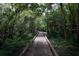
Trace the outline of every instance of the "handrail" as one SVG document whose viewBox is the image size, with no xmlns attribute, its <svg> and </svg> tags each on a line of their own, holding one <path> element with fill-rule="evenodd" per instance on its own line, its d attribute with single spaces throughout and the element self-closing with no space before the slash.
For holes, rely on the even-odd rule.
<svg viewBox="0 0 79 59">
<path fill-rule="evenodd" d="M 22 52 L 21 52 L 19 56 L 22 56 L 29 48 L 32 44 L 36 37 L 37 37 L 38 33 L 33 37 L 33 38 L 29 44 L 27 45 L 26 46 Z"/>
<path fill-rule="evenodd" d="M 55 56 L 59 56 L 58 55 L 56 51 L 53 47 L 50 42 L 46 36 L 45 34 L 45 37 L 51 50 L 53 55 Z"/>
</svg>

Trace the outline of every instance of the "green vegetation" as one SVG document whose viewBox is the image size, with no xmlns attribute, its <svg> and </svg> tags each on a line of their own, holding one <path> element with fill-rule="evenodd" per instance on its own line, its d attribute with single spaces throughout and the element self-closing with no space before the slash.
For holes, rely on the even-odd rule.
<svg viewBox="0 0 79 59">
<path fill-rule="evenodd" d="M 30 42 L 35 35 L 36 34 L 35 30 L 38 30 L 47 32 L 47 35 L 50 41 L 54 46 L 59 54 L 60 55 L 79 55 L 78 46 L 79 46 L 78 42 L 79 43 L 79 15 L 79 4 L 61 4 L 63 3 L 54 4 L 56 3 L 52 4 L 54 3 L 43 4 L 37 3 L 39 4 L 33 3 L 34 4 L 28 3 L 15 3 L 7 4 L 3 3 L 5 4 L 0 4 L 0 55 L 19 55 L 20 52 L 24 46 Z"/>
</svg>

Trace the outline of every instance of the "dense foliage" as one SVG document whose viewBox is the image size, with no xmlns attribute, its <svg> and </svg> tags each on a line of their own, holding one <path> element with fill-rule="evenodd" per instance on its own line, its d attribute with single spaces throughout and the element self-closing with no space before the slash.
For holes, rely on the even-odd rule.
<svg viewBox="0 0 79 59">
<path fill-rule="evenodd" d="M 33 3 L 35 4 L 27 3 L 29 4 L 25 3 L 24 4 L 20 3 L 22 4 L 16 3 L 13 3 L 9 4 L 0 4 L 0 55 L 17 55 L 20 53 L 16 52 L 21 49 L 23 47 L 30 42 L 30 40 L 34 37 L 35 33 L 36 35 L 35 30 L 45 31 L 49 34 L 47 35 L 50 40 L 52 44 L 54 44 L 56 48 L 60 51 L 60 47 L 62 51 L 65 46 L 69 46 L 65 48 L 67 49 L 65 50 L 69 49 L 73 51 L 71 52 L 67 52 L 71 54 L 67 54 L 68 55 L 78 55 L 75 51 L 79 52 L 77 47 L 79 46 L 78 44 L 79 40 L 78 41 L 79 37 L 79 16 L 78 18 L 79 14 L 79 4 L 61 4 L 63 3 L 57 4 L 50 3 L 48 4 L 43 4 L 37 3 L 39 4 Z M 63 54 L 59 52 L 60 55 L 67 55 L 65 54 Z M 76 53 L 71 53 L 74 52 Z M 73 49 L 75 50 L 72 50 Z"/>
</svg>

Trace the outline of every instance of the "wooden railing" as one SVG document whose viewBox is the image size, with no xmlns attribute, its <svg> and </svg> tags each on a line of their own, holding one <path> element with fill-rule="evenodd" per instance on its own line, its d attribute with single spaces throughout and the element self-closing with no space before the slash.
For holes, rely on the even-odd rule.
<svg viewBox="0 0 79 59">
<path fill-rule="evenodd" d="M 45 37 L 49 46 L 51 51 L 54 56 L 58 56 L 58 55 L 55 49 L 54 48 L 53 44 L 52 46 L 46 35 L 45 36 Z"/>
<path fill-rule="evenodd" d="M 26 46 L 23 50 L 19 55 L 20 56 L 21 56 L 26 52 L 27 52 L 30 47 L 37 36 L 39 34 L 37 33 L 33 38 L 28 45 L 26 43 Z"/>
</svg>

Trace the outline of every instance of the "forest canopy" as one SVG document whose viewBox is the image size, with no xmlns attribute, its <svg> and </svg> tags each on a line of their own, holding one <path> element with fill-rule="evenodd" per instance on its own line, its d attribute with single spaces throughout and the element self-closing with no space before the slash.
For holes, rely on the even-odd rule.
<svg viewBox="0 0 79 59">
<path fill-rule="evenodd" d="M 25 43 L 29 43 L 32 38 L 33 38 L 36 33 L 35 30 L 47 32 L 47 36 L 50 38 L 55 37 L 60 37 L 64 39 L 62 40 L 71 41 L 73 45 L 75 42 L 77 46 L 78 45 L 77 43 L 79 42 L 78 38 L 79 40 L 79 4 L 75 4 L 63 3 L 65 4 L 60 3 L 56 4 L 57 3 L 45 3 L 47 4 L 43 3 L 1 3 L 0 6 L 0 55 L 15 55 L 15 52 L 22 47 L 23 47 L 27 44 Z"/>
</svg>

